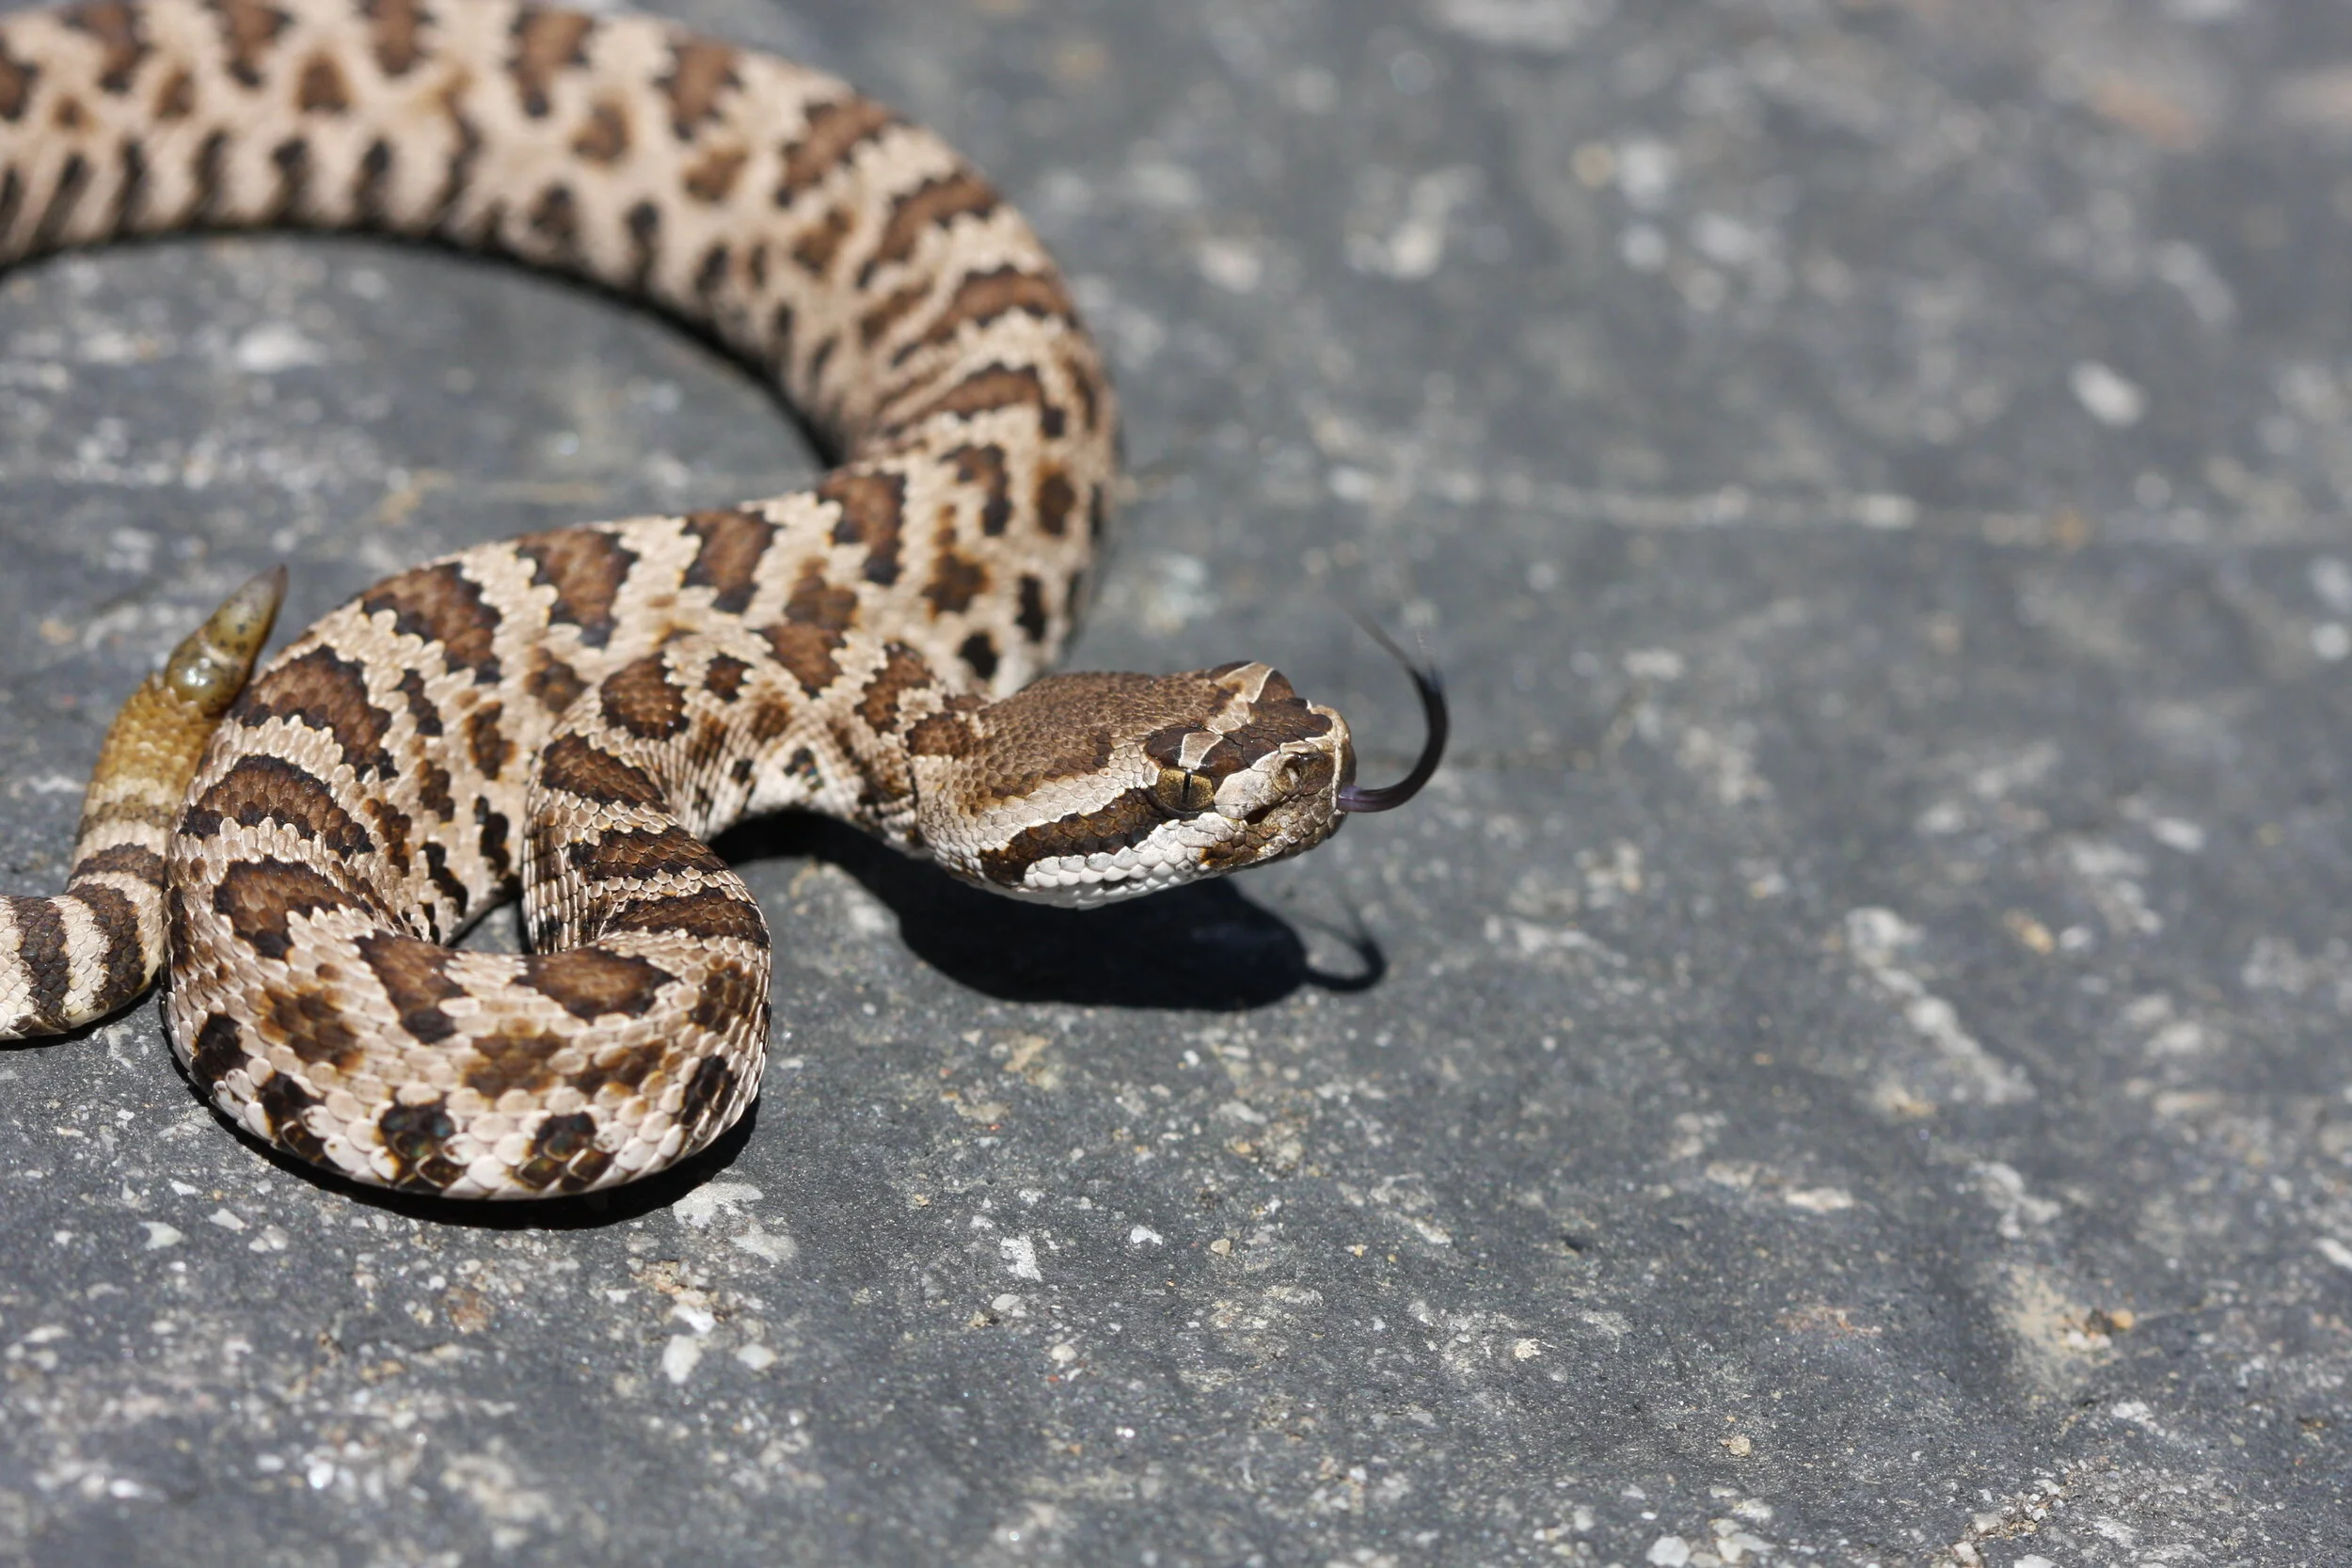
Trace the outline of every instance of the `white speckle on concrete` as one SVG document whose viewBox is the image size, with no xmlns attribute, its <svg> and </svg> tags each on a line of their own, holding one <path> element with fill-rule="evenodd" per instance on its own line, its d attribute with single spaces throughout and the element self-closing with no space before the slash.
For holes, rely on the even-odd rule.
<svg viewBox="0 0 2352 1568">
<path fill-rule="evenodd" d="M 700 1337 L 692 1335 L 682 1335 L 670 1338 L 660 1358 L 661 1370 L 671 1384 L 680 1386 L 688 1381 L 703 1355 L 703 1346 Z"/>
<path fill-rule="evenodd" d="M 1915 1034 L 1936 1049 L 1960 1077 L 1959 1098 L 1988 1103 L 2007 1103 L 2031 1097 L 2032 1085 L 2022 1070 L 1995 1056 L 1963 1028 L 1951 1003 L 1930 991 L 1919 975 L 1897 963 L 1897 956 L 1920 942 L 1922 932 L 1892 911 L 1876 907 L 1850 911 L 1844 925 L 1848 952 L 1877 984 L 1902 1002 L 1902 1017 Z"/>
<path fill-rule="evenodd" d="M 695 1229 L 705 1229 L 723 1212 L 731 1215 L 737 1213 L 742 1205 L 758 1202 L 764 1196 L 762 1189 L 743 1181 L 712 1180 L 690 1192 L 678 1200 L 671 1212 L 678 1219 Z"/>
<path fill-rule="evenodd" d="M 1128 1239 L 1129 1244 L 1134 1246 L 1152 1245 L 1164 1245 L 1164 1239 L 1160 1233 L 1145 1226 L 1137 1225 L 1131 1229 Z"/>
<path fill-rule="evenodd" d="M 1784 1202 L 1790 1207 L 1815 1213 L 1826 1213 L 1849 1210 L 1854 1207 L 1854 1200 L 1848 1191 L 1835 1186 L 1804 1189 L 1790 1189 L 1784 1194 Z"/>
<path fill-rule="evenodd" d="M 1565 54 L 1592 28 L 1611 18 L 1617 11 L 1617 0 L 1429 0 L 1428 15 L 1435 25 L 1483 45 L 1498 49 L 1553 55 Z"/>
<path fill-rule="evenodd" d="M 1009 1271 L 1014 1277 L 1035 1281 L 1042 1278 L 1038 1263 L 1035 1243 L 1026 1234 L 1000 1239 L 998 1246 Z"/>
<path fill-rule="evenodd" d="M 2109 428 L 2125 429 L 2137 424 L 2146 415 L 2147 398 L 2142 388 L 2099 361 L 2087 360 L 2076 363 L 2070 372 L 2069 384 L 2076 398 L 2092 417 Z"/>
<path fill-rule="evenodd" d="M 757 1218 L 753 1218 L 745 1232 L 732 1239 L 732 1244 L 739 1249 L 771 1263 L 790 1262 L 797 1255 L 797 1243 L 790 1234 L 768 1231 Z"/>
<path fill-rule="evenodd" d="M 1654 1542 L 1647 1551 L 1645 1560 L 1656 1568 L 1681 1568 L 1692 1560 L 1692 1549 L 1683 1538 L 1674 1535 L 1666 1535 Z"/>
<path fill-rule="evenodd" d="M 1682 679 L 1687 670 L 1686 661 L 1680 654 L 1671 649 L 1657 648 L 1629 651 L 1623 657 L 1623 664 L 1627 673 L 1634 678 L 1661 682 L 1673 682 Z"/>
<path fill-rule="evenodd" d="M 159 1221 L 143 1221 L 142 1224 L 147 1232 L 146 1250 L 159 1250 L 176 1244 L 184 1239 L 183 1233 L 169 1224 Z"/>
<path fill-rule="evenodd" d="M 1618 186 L 1626 200 L 1638 212 L 1652 213 L 1663 207 L 1670 197 L 1680 167 L 1678 154 L 1668 145 L 1652 139 L 1637 138 L 1625 141 L 1616 148 L 1615 169 Z"/>
<path fill-rule="evenodd" d="M 1195 262 L 1201 276 L 1213 285 L 1235 294 L 1250 294 L 1260 287 L 1264 276 L 1264 259 L 1262 249 L 1251 241 L 1236 238 L 1218 238 L 1203 241 L 1195 247 Z"/>
<path fill-rule="evenodd" d="M 243 1232 L 247 1227 L 243 1219 L 228 1209 L 222 1208 L 206 1216 L 208 1223 L 232 1232 Z"/>
<path fill-rule="evenodd" d="M 773 1366 L 779 1358 L 776 1353 L 763 1344 L 750 1343 L 739 1347 L 734 1354 L 739 1362 L 753 1371 L 763 1371 Z"/>
<path fill-rule="evenodd" d="M 2315 1243 L 2316 1248 L 2327 1260 L 2342 1269 L 2352 1272 L 2352 1247 L 2331 1237 L 2322 1236 Z"/>
<path fill-rule="evenodd" d="M 2312 562 L 2306 572 L 2314 594 L 2336 614 L 2352 616 L 2352 565 L 2334 556 L 2322 556 Z"/>
<path fill-rule="evenodd" d="M 231 353 L 236 368 L 248 373 L 270 374 L 293 368 L 322 363 L 327 356 L 325 347 L 288 324 L 276 322 L 260 325 L 241 336 Z"/>
<path fill-rule="evenodd" d="M 1999 1214 L 1998 1231 L 2006 1240 L 2022 1240 L 2026 1226 L 2044 1227 L 2060 1213 L 2059 1203 L 2029 1195 L 2023 1176 L 2007 1163 L 1980 1162 L 1973 1167 L 1980 1191 Z"/>
</svg>

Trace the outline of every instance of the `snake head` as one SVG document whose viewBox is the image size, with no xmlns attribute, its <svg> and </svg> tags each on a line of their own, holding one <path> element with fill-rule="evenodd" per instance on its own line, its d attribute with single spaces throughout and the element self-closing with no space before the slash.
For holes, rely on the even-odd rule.
<svg viewBox="0 0 2352 1568">
<path fill-rule="evenodd" d="M 1355 769 L 1347 725 L 1336 711 L 1301 699 L 1285 678 L 1264 663 L 1245 662 L 1169 676 L 1104 673 L 1050 676 L 996 704 L 954 705 L 914 725 L 909 736 L 922 835 L 943 866 L 995 891 L 1064 906 L 1096 905 L 1286 858 L 1315 846 L 1337 829 Z"/>
</svg>

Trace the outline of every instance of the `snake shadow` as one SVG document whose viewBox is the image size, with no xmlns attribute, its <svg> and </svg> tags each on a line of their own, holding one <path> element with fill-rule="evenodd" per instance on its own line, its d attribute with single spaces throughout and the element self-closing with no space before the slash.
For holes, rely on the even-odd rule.
<svg viewBox="0 0 2352 1568">
<path fill-rule="evenodd" d="M 902 940 L 916 956 L 959 984 L 998 1000 L 1161 1011 L 1241 1011 L 1271 1005 L 1304 988 L 1357 993 L 1379 985 L 1389 967 L 1382 947 L 1360 927 L 1327 929 L 1353 960 L 1343 972 L 1320 969 L 1299 927 L 1248 898 L 1227 879 L 1200 883 L 1088 911 L 1021 903 L 960 882 L 928 863 L 913 860 L 851 828 L 810 814 L 788 813 L 741 825 L 713 844 L 732 863 L 807 857 L 841 867 L 897 916 Z M 359 1184 L 290 1156 L 221 1117 L 247 1148 L 286 1174 L 363 1205 L 435 1225 L 495 1230 L 596 1229 L 664 1210 L 735 1163 L 755 1133 L 761 1106 L 756 1099 L 738 1122 L 704 1151 L 653 1177 L 610 1191 L 572 1197 L 509 1203 L 462 1201 Z"/>
<path fill-rule="evenodd" d="M 1347 992 L 1368 990 L 1386 976 L 1387 960 L 1377 942 L 1359 927 L 1330 932 L 1351 951 L 1352 961 L 1343 973 L 1318 968 L 1297 926 L 1247 897 L 1228 879 L 1197 883 L 1098 909 L 1078 911 L 1024 902 L 975 888 L 836 821 L 798 812 L 743 823 L 713 843 L 732 863 L 810 857 L 843 869 L 896 916 L 901 939 L 914 955 L 951 980 L 999 1001 L 1163 1011 L 1240 1011 L 1269 1006 L 1306 987 Z"/>
</svg>

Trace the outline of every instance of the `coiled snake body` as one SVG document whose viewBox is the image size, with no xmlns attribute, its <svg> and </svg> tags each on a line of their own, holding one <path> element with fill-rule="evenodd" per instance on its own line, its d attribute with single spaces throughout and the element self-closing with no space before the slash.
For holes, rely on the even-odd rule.
<svg viewBox="0 0 2352 1568">
<path fill-rule="evenodd" d="M 712 511 L 571 528 L 469 550 L 388 579 L 321 620 L 250 679 L 283 578 L 248 584 L 129 702 L 101 753 L 64 895 L 0 898 L 0 1038 L 59 1032 L 126 1005 L 169 962 L 168 1032 L 192 1079 L 224 1114 L 274 1146 L 361 1181 L 473 1198 L 570 1195 L 640 1178 L 707 1144 L 756 1094 L 769 1026 L 769 940 L 760 908 L 704 839 L 744 815 L 799 805 L 839 816 L 1000 892 L 1084 905 L 1279 858 L 1321 842 L 1348 812 L 1395 804 L 1434 768 L 1438 734 L 1406 786 L 1358 790 L 1346 725 L 1257 662 L 1179 675 L 1041 674 L 1071 632 L 1114 481 L 1114 397 L 1058 274 L 1024 221 L 950 148 L 824 75 L 653 23 L 482 0 L 105 0 L 0 19 L 0 263 L 62 246 L 183 229 L 286 225 L 428 237 L 586 277 L 685 317 L 773 376 L 845 459 L 813 490 Z M 444 943 L 520 885 L 530 955 L 459 952 Z"/>
</svg>

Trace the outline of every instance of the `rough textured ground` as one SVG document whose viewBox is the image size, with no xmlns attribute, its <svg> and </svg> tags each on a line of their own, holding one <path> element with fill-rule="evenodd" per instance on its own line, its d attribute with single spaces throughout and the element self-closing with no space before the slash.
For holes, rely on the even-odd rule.
<svg viewBox="0 0 2352 1568">
<path fill-rule="evenodd" d="M 780 938 L 777 1061 L 755 1122 L 693 1172 L 598 1207 L 486 1213 L 384 1201 L 274 1164 L 196 1103 L 147 1009 L 0 1065 L 0 1559 L 43 1563 L 830 1562 L 2260 1565 L 2352 1560 L 2352 12 L 2327 0 L 702 0 L 679 15 L 842 70 L 949 133 L 1018 195 L 1077 275 L 1127 392 L 1139 491 L 1083 663 L 1167 668 L 1263 656 L 1351 713 L 1388 771 L 1416 740 L 1409 699 L 1338 610 L 1335 587 L 1428 634 L 1458 693 L 1460 751 L 1423 803 L 1256 879 L 1089 917 L 1000 906 L 808 822 L 737 839 Z M 669 329 L 573 291 L 450 258 L 344 242 L 183 242 L 35 266 L 0 287 L 0 879 L 13 892 L 57 885 L 83 773 L 116 699 L 227 585 L 288 558 L 298 618 L 440 548 L 580 517 L 722 501 L 798 482 L 817 461 L 755 387 Z"/>
</svg>

